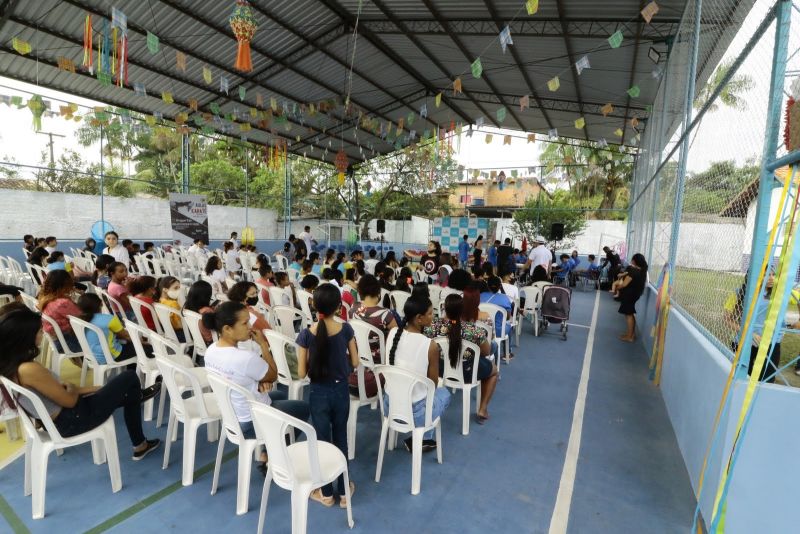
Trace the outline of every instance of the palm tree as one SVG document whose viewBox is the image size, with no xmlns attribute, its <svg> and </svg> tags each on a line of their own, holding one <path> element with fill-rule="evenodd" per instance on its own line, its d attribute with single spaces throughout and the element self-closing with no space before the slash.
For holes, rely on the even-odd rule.
<svg viewBox="0 0 800 534">
<path fill-rule="evenodd" d="M 715 112 L 719 107 L 717 102 L 721 102 L 725 106 L 737 110 L 743 111 L 747 109 L 747 102 L 742 95 L 753 89 L 755 85 L 752 77 L 747 74 L 735 74 L 721 91 L 718 98 L 710 106 L 708 112 Z M 734 60 L 732 59 L 719 64 L 712 74 L 710 78 L 696 95 L 693 105 L 694 109 L 701 109 L 708 101 L 712 94 L 728 74 L 733 65 Z"/>
</svg>

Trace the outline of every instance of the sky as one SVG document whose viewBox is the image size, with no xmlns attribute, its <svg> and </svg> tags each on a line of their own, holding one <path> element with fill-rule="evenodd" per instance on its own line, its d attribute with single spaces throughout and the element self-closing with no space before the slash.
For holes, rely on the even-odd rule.
<svg viewBox="0 0 800 534">
<path fill-rule="evenodd" d="M 746 110 L 735 110 L 723 107 L 705 117 L 692 143 L 688 165 L 689 172 L 702 172 L 714 161 L 733 159 L 740 164 L 761 154 L 764 133 L 773 34 L 771 30 L 753 50 L 739 72 L 751 78 L 754 86 L 746 95 L 747 106 Z M 539 155 L 544 146 L 542 142 L 528 143 L 523 132 L 512 130 L 502 130 L 484 127 L 470 138 L 465 135 L 453 145 L 459 149 L 454 158 L 466 168 L 483 170 L 517 168 L 524 174 L 527 167 L 538 165 Z M 0 161 L 15 161 L 19 163 L 34 165 L 38 163 L 42 150 L 46 150 L 49 137 L 33 131 L 31 113 L 27 108 L 16 109 L 0 104 Z M 78 151 L 89 162 L 99 162 L 99 150 L 81 147 L 73 135 L 79 124 L 55 116 L 43 119 L 43 131 L 66 136 L 54 139 L 56 157 L 66 148 Z M 90 107 L 102 104 L 0 76 L 0 94 L 21 95 L 25 98 L 31 93 L 37 93 L 53 101 L 52 110 L 67 101 Z M 754 9 L 748 17 L 724 57 L 735 57 L 761 20 L 770 2 L 758 0 Z M 503 145 L 503 136 L 507 133 L 514 135 L 511 145 Z M 485 133 L 494 133 L 494 141 L 490 144 L 485 143 Z"/>
</svg>

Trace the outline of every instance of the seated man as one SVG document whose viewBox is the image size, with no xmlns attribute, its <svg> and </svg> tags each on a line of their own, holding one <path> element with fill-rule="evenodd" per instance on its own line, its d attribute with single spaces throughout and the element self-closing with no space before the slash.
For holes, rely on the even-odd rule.
<svg viewBox="0 0 800 534">
<path fill-rule="evenodd" d="M 561 263 L 558 265 L 552 268 L 551 272 L 552 274 L 552 279 L 554 283 L 562 282 L 567 279 L 571 271 L 572 267 L 572 263 L 570 260 L 570 256 L 566 254 L 561 254 L 560 259 Z"/>
</svg>

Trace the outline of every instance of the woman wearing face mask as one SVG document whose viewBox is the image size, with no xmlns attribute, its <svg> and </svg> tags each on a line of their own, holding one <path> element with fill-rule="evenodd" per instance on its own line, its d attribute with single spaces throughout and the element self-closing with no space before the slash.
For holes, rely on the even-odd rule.
<svg viewBox="0 0 800 534">
<path fill-rule="evenodd" d="M 181 282 L 176 278 L 171 276 L 167 276 L 160 279 L 158 286 L 158 299 L 160 303 L 180 311 L 181 307 L 179 301 L 181 290 Z M 170 314 L 170 322 L 175 333 L 181 343 L 185 343 L 185 335 L 183 331 L 181 318 L 174 314 Z"/>
<path fill-rule="evenodd" d="M 259 302 L 258 295 L 259 290 L 255 283 L 246 281 L 242 281 L 233 285 L 227 294 L 229 300 L 233 302 L 238 302 L 246 305 L 250 314 L 250 327 L 255 330 L 271 329 L 271 327 L 262 313 L 258 310 L 257 306 Z"/>
</svg>

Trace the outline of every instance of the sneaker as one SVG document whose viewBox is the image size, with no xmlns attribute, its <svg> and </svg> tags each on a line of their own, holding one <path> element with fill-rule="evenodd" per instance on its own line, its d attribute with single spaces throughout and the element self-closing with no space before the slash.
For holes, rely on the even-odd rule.
<svg viewBox="0 0 800 534">
<path fill-rule="evenodd" d="M 145 402 L 155 397 L 160 391 L 162 386 L 162 382 L 157 382 L 152 385 L 148 387 L 141 390 L 142 396 L 142 402 Z"/>
<path fill-rule="evenodd" d="M 318 502 L 326 507 L 332 507 L 334 503 L 334 499 L 333 495 L 325 497 L 321 492 L 320 488 L 313 490 L 310 494 L 310 499 Z"/>
<path fill-rule="evenodd" d="M 145 457 L 150 452 L 157 449 L 160 445 L 160 439 L 154 439 L 152 440 L 147 440 L 146 442 L 147 446 L 142 450 L 138 451 L 134 451 L 132 458 L 133 461 L 138 461 Z"/>
<path fill-rule="evenodd" d="M 340 508 L 346 508 L 347 506 L 347 500 L 346 496 L 342 495 L 341 494 L 339 504 Z M 350 490 L 350 495 L 351 499 L 354 494 L 355 490 L 355 485 L 351 480 L 349 484 Z"/>
<path fill-rule="evenodd" d="M 425 439 L 422 443 L 422 452 L 424 453 L 436 450 L 437 446 L 437 442 L 435 440 L 431 439 Z"/>
</svg>

